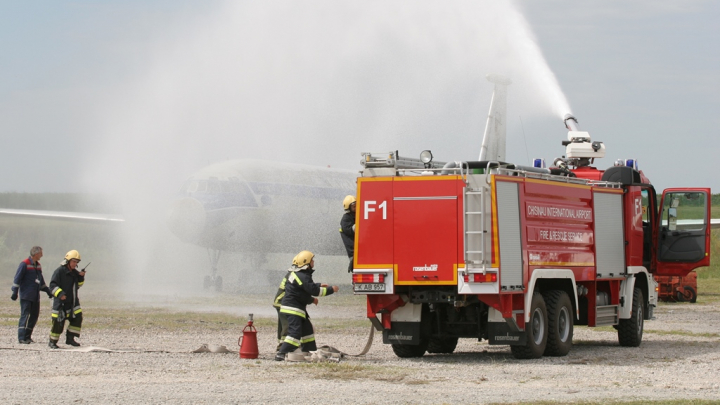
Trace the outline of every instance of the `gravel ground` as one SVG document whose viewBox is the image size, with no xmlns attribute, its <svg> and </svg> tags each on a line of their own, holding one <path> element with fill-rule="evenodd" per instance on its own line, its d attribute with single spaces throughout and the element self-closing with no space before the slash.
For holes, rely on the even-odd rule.
<svg viewBox="0 0 720 405">
<path fill-rule="evenodd" d="M 426 404 L 511 403 L 523 401 L 555 401 L 562 403 L 582 401 L 696 399 L 720 399 L 720 304 L 662 304 L 656 312 L 656 320 L 646 322 L 643 343 L 639 348 L 618 347 L 616 334 L 610 328 L 594 329 L 576 326 L 573 350 L 566 357 L 519 361 L 513 358 L 507 346 L 493 346 L 467 339 L 461 339 L 453 355 L 428 355 L 419 359 L 398 359 L 378 335 L 369 353 L 363 357 L 343 359 L 340 363 L 302 364 L 273 361 L 275 341 L 274 312 L 260 305 L 265 296 L 251 302 L 227 304 L 226 312 L 238 315 L 254 311 L 259 319 L 265 319 L 258 328 L 260 356 L 257 360 L 239 359 L 237 341 L 242 325 L 212 330 L 199 327 L 191 331 L 160 327 L 143 327 L 140 319 L 136 328 L 117 331 L 107 328 L 93 328 L 93 300 L 84 305 L 83 345 L 125 351 L 108 353 L 47 349 L 46 338 L 49 331 L 48 302 L 43 302 L 43 313 L 34 337 L 38 343 L 20 346 L 16 341 L 16 316 L 18 304 L 8 301 L 0 306 L 4 318 L 0 362 L 0 402 L 10 404 L 57 402 L 126 404 L 145 403 L 301 403 Z M 350 298 L 343 301 L 329 298 L 310 311 L 316 324 L 316 336 L 319 344 L 329 344 L 348 352 L 359 352 L 366 342 L 369 325 L 361 327 L 364 314 L 363 301 Z M 190 353 L 204 343 L 227 346 L 233 354 Z M 350 325 L 344 328 L 332 327 L 334 321 Z M 145 313 L 163 310 L 143 309 Z M 222 310 L 222 306 L 205 310 Z"/>
</svg>

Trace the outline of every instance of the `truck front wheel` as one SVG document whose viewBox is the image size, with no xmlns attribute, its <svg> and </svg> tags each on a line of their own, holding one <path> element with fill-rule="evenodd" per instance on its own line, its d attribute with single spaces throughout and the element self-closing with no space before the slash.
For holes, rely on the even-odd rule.
<svg viewBox="0 0 720 405">
<path fill-rule="evenodd" d="M 409 358 L 422 357 L 425 353 L 427 349 L 428 345 L 428 339 L 421 339 L 420 344 L 416 345 L 412 345 L 394 344 L 391 345 L 394 353 L 401 358 Z"/>
<path fill-rule="evenodd" d="M 520 359 L 527 359 L 540 358 L 543 354 L 546 348 L 548 335 L 548 316 L 545 302 L 542 295 L 536 292 L 533 296 L 531 304 L 530 321 L 525 325 L 526 341 L 525 345 L 515 345 L 511 346 L 511 351 L 515 358 Z"/>
<path fill-rule="evenodd" d="M 449 354 L 453 353 L 457 345 L 458 341 L 458 337 L 449 337 L 445 338 L 430 338 L 427 350 L 428 353 L 434 353 Z"/>
<path fill-rule="evenodd" d="M 643 309 L 644 305 L 644 300 L 642 291 L 636 287 L 633 294 L 632 311 L 630 319 L 620 319 L 617 330 L 618 330 L 618 339 L 621 346 L 630 347 L 636 347 L 640 346 L 642 339 L 644 323 Z"/>
</svg>

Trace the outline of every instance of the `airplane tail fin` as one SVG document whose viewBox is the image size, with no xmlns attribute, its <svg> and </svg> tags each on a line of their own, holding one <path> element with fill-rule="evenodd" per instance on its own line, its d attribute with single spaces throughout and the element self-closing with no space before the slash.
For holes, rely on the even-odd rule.
<svg viewBox="0 0 720 405">
<path fill-rule="evenodd" d="M 506 149 L 506 118 L 507 96 L 507 88 L 512 82 L 509 78 L 496 74 L 487 74 L 486 79 L 495 84 L 489 112 L 480 152 L 479 161 L 505 161 Z"/>
</svg>

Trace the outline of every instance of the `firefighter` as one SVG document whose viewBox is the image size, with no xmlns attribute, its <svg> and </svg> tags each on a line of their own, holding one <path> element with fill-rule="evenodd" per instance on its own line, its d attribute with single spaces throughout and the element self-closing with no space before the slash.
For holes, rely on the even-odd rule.
<svg viewBox="0 0 720 405">
<path fill-rule="evenodd" d="M 351 273 L 353 269 L 354 251 L 354 245 L 355 233 L 354 229 L 356 218 L 356 200 L 354 196 L 348 194 L 343 201 L 343 205 L 345 212 L 341 219 L 340 226 L 340 231 L 341 237 L 346 249 L 349 259 L 348 273 Z"/>
<path fill-rule="evenodd" d="M 285 296 L 285 288 L 288 278 L 292 271 L 294 264 L 293 264 L 281 281 L 273 303 L 278 315 L 278 332 L 277 330 L 278 344 L 276 350 L 278 352 L 287 334 L 288 326 L 288 320 L 286 314 L 280 312 L 282 298 Z M 297 256 L 293 259 L 293 263 L 295 262 Z"/>
<path fill-rule="evenodd" d="M 18 299 L 18 291 L 20 296 L 21 314 L 18 326 L 18 340 L 20 344 L 29 344 L 33 342 L 31 337 L 39 315 L 40 309 L 40 292 L 43 291 L 51 298 L 50 290 L 46 284 L 42 272 L 42 267 L 39 260 L 43 255 L 42 248 L 37 245 L 31 248 L 29 257 L 21 262 L 18 268 L 13 282 L 11 299 L 14 301 Z"/>
<path fill-rule="evenodd" d="M 280 313 L 286 314 L 288 321 L 288 332 L 274 360 L 280 361 L 284 360 L 287 354 L 299 348 L 305 352 L 317 350 L 314 334 L 314 330 L 306 310 L 308 304 L 318 304 L 318 297 L 330 295 L 339 290 L 338 286 L 329 287 L 325 284 L 314 283 L 312 276 L 314 269 L 314 254 L 309 251 L 302 251 L 294 258 L 290 273 L 285 284 L 285 294 L 281 302 Z"/>
<path fill-rule="evenodd" d="M 77 267 L 81 257 L 77 250 L 71 250 L 65 255 L 65 259 L 61 262 L 61 266 L 56 269 L 51 278 L 50 287 L 54 300 L 51 317 L 52 321 L 49 342 L 48 346 L 52 349 L 58 349 L 57 343 L 64 329 L 65 320 L 69 319 L 69 325 L 66 334 L 66 344 L 73 346 L 80 346 L 80 344 L 74 339 L 80 335 L 82 322 L 82 312 L 77 291 L 84 283 L 85 271 L 78 271 Z"/>
</svg>

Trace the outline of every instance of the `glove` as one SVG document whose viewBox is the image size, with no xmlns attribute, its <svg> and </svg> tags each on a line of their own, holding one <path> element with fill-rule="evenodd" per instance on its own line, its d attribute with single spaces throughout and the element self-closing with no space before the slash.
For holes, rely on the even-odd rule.
<svg viewBox="0 0 720 405">
<path fill-rule="evenodd" d="M 11 300 L 16 301 L 18 297 L 18 295 L 15 291 L 13 294 L 12 292 L 11 299 Z"/>
<path fill-rule="evenodd" d="M 49 299 L 53 299 L 54 298 L 52 294 L 51 293 L 47 293 Z"/>
</svg>

